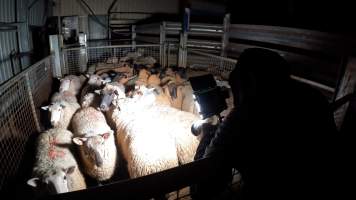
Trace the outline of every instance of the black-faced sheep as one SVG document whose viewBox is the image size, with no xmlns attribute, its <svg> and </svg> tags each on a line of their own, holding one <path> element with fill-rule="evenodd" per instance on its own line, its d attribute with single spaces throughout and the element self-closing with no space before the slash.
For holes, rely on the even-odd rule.
<svg viewBox="0 0 356 200">
<path fill-rule="evenodd" d="M 86 189 L 86 184 L 83 176 L 78 167 L 78 165 L 70 149 L 72 142 L 72 134 L 69 130 L 54 128 L 56 129 L 50 129 L 39 135 L 37 143 L 36 162 L 33 171 L 33 177 L 27 181 L 28 185 L 39 188 L 43 187 L 48 191 L 46 192 L 54 194 Z"/>
<path fill-rule="evenodd" d="M 110 128 L 106 122 L 105 117 L 101 112 L 91 107 L 90 107 L 79 110 L 73 117 L 72 124 L 73 122 L 73 131 L 74 135 L 73 142 L 79 146 L 80 155 L 85 168 L 84 172 L 99 181 L 103 181 L 107 180 L 111 178 L 115 171 L 116 166 L 117 162 L 117 151 L 115 143 L 114 131 Z"/>
</svg>

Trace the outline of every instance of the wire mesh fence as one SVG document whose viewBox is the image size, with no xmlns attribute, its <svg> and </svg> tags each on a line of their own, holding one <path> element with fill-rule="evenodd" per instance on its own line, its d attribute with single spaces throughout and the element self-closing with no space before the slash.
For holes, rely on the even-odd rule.
<svg viewBox="0 0 356 200">
<path fill-rule="evenodd" d="M 41 130 L 38 122 L 39 116 L 37 107 L 40 103 L 49 97 L 44 95 L 41 92 L 48 83 L 52 76 L 51 73 L 51 58 L 50 56 L 30 67 L 10 80 L 5 84 L 0 87 L 0 105 L 1 103 L 0 113 L 0 190 L 8 185 L 5 185 L 18 174 L 18 170 L 25 153 L 25 147 L 30 135 Z"/>
<path fill-rule="evenodd" d="M 86 71 L 89 66 L 96 64 L 104 63 L 108 63 L 108 60 L 115 58 L 119 59 L 126 56 L 129 53 L 137 52 L 142 56 L 150 56 L 156 59 L 157 62 L 160 62 L 160 45 L 134 45 L 136 46 L 128 45 L 120 45 L 118 46 L 103 46 L 97 47 L 75 48 L 67 49 L 63 50 L 64 65 L 62 70 L 64 74 L 71 74 L 82 73 Z"/>
<path fill-rule="evenodd" d="M 227 79 L 230 73 L 234 68 L 237 62 L 237 60 L 232 59 L 211 54 L 205 53 L 190 49 L 188 49 L 187 64 L 188 67 L 199 70 L 207 71 L 215 75 L 220 76 L 224 79 Z"/>
</svg>

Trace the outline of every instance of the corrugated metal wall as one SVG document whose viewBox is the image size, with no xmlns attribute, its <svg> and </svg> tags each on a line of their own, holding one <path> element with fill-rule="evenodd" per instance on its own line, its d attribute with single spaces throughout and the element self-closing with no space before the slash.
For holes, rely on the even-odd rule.
<svg viewBox="0 0 356 200">
<path fill-rule="evenodd" d="M 30 10 L 28 10 L 28 6 L 35 1 L 31 0 L 0 0 L 0 22 L 11 23 L 19 22 L 16 26 L 16 24 L 11 25 L 14 26 L 21 27 L 21 34 L 16 32 L 16 30 L 6 31 L 0 31 L 0 84 L 12 77 L 16 73 L 20 72 L 21 68 L 18 59 L 12 59 L 11 61 L 10 54 L 13 51 L 18 52 L 23 51 L 27 51 L 31 50 L 32 46 L 30 31 L 27 27 L 27 24 L 34 26 L 43 26 L 46 18 L 45 14 L 46 2 L 45 0 L 40 0 L 36 2 Z M 13 64 L 10 62 L 13 61 Z"/>
<path fill-rule="evenodd" d="M 12 30 L 10 31 L 0 31 L 0 83 L 4 81 L 13 76 L 13 73 L 17 73 L 12 71 L 12 68 L 10 56 L 11 51 L 15 50 L 16 51 L 18 50 L 17 46 L 16 31 Z M 11 23 L 11 22 L 15 22 L 16 18 L 15 13 L 15 1 L 11 0 L 0 0 L 0 22 Z"/>
<path fill-rule="evenodd" d="M 28 15 L 28 21 L 29 25 L 38 26 L 43 26 L 45 23 L 46 17 L 48 16 L 48 12 L 46 13 L 45 7 L 46 9 L 46 4 L 45 0 L 40 0 L 34 4 L 31 8 Z M 27 1 L 29 0 L 24 0 Z"/>
<path fill-rule="evenodd" d="M 111 11 L 132 12 L 147 12 L 158 13 L 156 12 L 165 13 L 178 13 L 179 9 L 179 0 L 119 0 Z M 84 15 L 88 15 L 87 9 L 81 4 L 79 0 L 55 0 L 56 4 L 53 10 L 53 15 L 56 16 Z M 113 0 L 84 0 L 92 9 L 97 15 L 102 15 L 106 14 Z"/>
</svg>

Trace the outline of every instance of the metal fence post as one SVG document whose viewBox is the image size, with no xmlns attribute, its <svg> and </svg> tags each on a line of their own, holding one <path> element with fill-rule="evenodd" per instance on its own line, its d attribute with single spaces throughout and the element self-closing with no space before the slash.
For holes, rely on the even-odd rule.
<svg viewBox="0 0 356 200">
<path fill-rule="evenodd" d="M 49 37 L 50 47 L 50 51 L 54 53 L 54 65 L 53 76 L 56 77 L 62 77 L 63 73 L 64 74 L 62 66 L 64 62 L 63 62 L 64 60 L 61 52 L 60 35 L 50 35 Z"/>
<path fill-rule="evenodd" d="M 230 15 L 229 13 L 225 15 L 224 20 L 224 25 L 223 30 L 224 28 L 223 32 L 224 31 L 222 39 L 222 46 L 221 55 L 222 57 L 226 57 L 227 53 L 227 47 L 229 42 L 229 38 L 230 22 Z"/>
<path fill-rule="evenodd" d="M 132 46 L 132 50 L 135 50 L 136 48 L 136 25 L 132 25 L 131 29 L 132 33 L 131 36 Z"/>
<path fill-rule="evenodd" d="M 167 66 L 166 55 L 167 57 L 166 52 L 167 54 L 166 49 L 166 31 L 165 33 L 166 26 L 166 22 L 162 22 L 162 24 L 160 26 L 160 60 L 163 67 L 166 67 Z"/>
<path fill-rule="evenodd" d="M 36 109 L 33 98 L 31 86 L 29 77 L 28 73 L 28 71 L 25 75 L 26 88 L 27 90 L 30 103 L 32 114 L 35 122 L 36 128 L 38 132 L 41 132 L 41 129 L 38 118 L 36 111 Z"/>
<path fill-rule="evenodd" d="M 187 61 L 187 46 L 188 34 L 190 23 L 190 10 L 189 8 L 185 8 L 185 12 L 183 21 L 182 26 L 182 31 L 180 37 L 179 55 L 179 59 L 178 63 L 179 67 L 186 67 Z"/>
</svg>

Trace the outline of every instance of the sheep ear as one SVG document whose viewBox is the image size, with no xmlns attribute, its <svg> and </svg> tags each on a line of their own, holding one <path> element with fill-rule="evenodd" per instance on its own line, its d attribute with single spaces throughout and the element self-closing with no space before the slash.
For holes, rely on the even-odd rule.
<svg viewBox="0 0 356 200">
<path fill-rule="evenodd" d="M 65 173 L 68 174 L 72 174 L 75 170 L 76 167 L 74 166 L 70 166 L 72 167 L 69 167 L 63 171 L 67 172 Z"/>
<path fill-rule="evenodd" d="M 49 108 L 49 106 L 42 106 L 41 109 L 46 110 L 50 109 Z"/>
<path fill-rule="evenodd" d="M 79 145 L 83 145 L 83 142 L 80 137 L 76 137 L 72 139 L 75 144 Z"/>
<path fill-rule="evenodd" d="M 29 179 L 27 182 L 28 185 L 32 187 L 37 187 L 38 185 L 38 183 L 40 179 L 36 177 Z"/>
<path fill-rule="evenodd" d="M 101 135 L 104 139 L 108 139 L 110 135 L 110 133 L 108 132 L 106 133 L 105 133 Z"/>
</svg>

